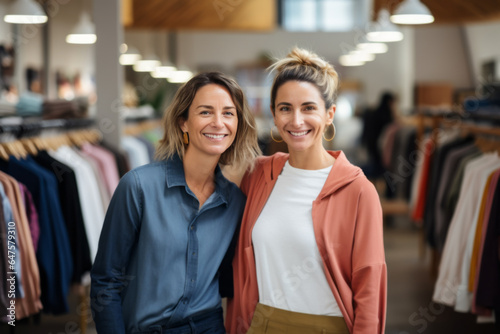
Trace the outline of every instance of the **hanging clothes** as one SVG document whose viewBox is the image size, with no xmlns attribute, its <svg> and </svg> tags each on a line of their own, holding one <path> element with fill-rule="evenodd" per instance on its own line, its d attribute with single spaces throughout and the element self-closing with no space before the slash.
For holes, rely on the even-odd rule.
<svg viewBox="0 0 500 334">
<path fill-rule="evenodd" d="M 7 234 L 9 220 L 4 218 L 10 214 L 8 213 L 12 214 L 11 210 L 5 211 L 4 209 L 4 205 L 7 204 L 10 210 L 10 204 L 3 190 L 3 186 L 0 182 L 0 252 L 0 277 L 4 277 L 7 278 L 7 272 L 10 272 L 7 259 L 9 259 Z M 10 305 L 10 301 L 8 297 L 8 292 L 9 288 L 6 280 L 2 280 L 0 283 L 0 321 L 9 321 L 6 317 L 9 311 L 7 309 Z"/>
<path fill-rule="evenodd" d="M 71 148 L 67 146 L 61 146 L 55 151 L 48 152 L 52 157 L 62 162 L 72 168 L 75 173 L 77 184 L 77 190 L 79 195 L 85 229 L 90 252 L 91 261 L 93 262 L 96 254 L 100 233 L 104 219 L 103 203 L 95 175 L 91 167 L 86 160 L 85 160 Z"/>
<path fill-rule="evenodd" d="M 443 178 L 443 168 L 449 152 L 455 148 L 471 142 L 472 138 L 462 138 L 452 134 L 446 139 L 441 139 L 440 143 L 436 146 L 433 158 L 431 162 L 427 193 L 425 197 L 425 203 L 423 217 L 423 224 L 425 231 L 427 244 L 433 248 L 437 248 L 437 244 L 435 230 L 435 215 L 438 190 L 440 182 Z"/>
<path fill-rule="evenodd" d="M 16 223 L 17 233 L 17 242 L 20 250 L 21 270 L 23 274 L 21 278 L 21 284 L 25 293 L 24 298 L 16 298 L 16 319 L 21 319 L 37 313 L 43 308 L 41 301 L 41 290 L 39 269 L 30 233 L 29 226 L 19 188 L 17 181 L 7 174 L 0 172 L 0 181 L 3 186 L 8 199 L 11 204 L 13 216 Z"/>
<path fill-rule="evenodd" d="M 12 255 L 4 258 L 7 264 L 9 262 L 6 260 L 14 260 L 14 270 L 7 270 L 7 272 L 15 272 L 15 298 L 24 298 L 24 292 L 21 283 L 22 282 L 21 277 L 22 272 L 21 267 L 21 259 L 19 247 L 17 240 L 18 230 L 15 225 L 15 221 L 13 215 L 12 207 L 5 193 L 3 185 L 0 185 L 0 195 L 2 198 L 2 216 L 5 222 L 4 226 L 7 231 L 11 230 L 12 233 L 7 232 L 4 234 L 6 239 L 5 246 L 12 246 L 7 248 L 10 252 L 7 251 L 6 254 Z M 14 237 L 12 240 L 8 239 L 7 238 L 9 234 Z M 12 269 L 12 266 L 7 266 L 11 269 Z M 9 240 L 12 242 L 9 244 Z"/>
<path fill-rule="evenodd" d="M 103 180 L 106 187 L 107 193 L 110 199 L 119 182 L 118 168 L 115 161 L 114 156 L 110 152 L 103 148 L 89 143 L 82 144 L 81 150 L 96 161 L 99 169 L 100 174 L 103 175 Z"/>
<path fill-rule="evenodd" d="M 497 154 L 485 154 L 468 163 L 465 169 L 464 176 L 457 205 L 450 224 L 441 260 L 438 277 L 433 296 L 433 301 L 443 304 L 455 307 L 455 310 L 465 312 L 469 311 L 471 303 L 469 294 L 467 293 L 471 251 L 468 240 L 471 234 L 473 239 L 475 229 L 475 225 L 479 212 L 482 191 L 483 191 L 488 177 L 492 172 L 500 167 L 500 159 Z"/>
<path fill-rule="evenodd" d="M 110 194 L 109 194 L 105 184 L 104 176 L 101 172 L 99 168 L 98 163 L 94 158 L 85 152 L 72 148 L 75 153 L 80 156 L 80 158 L 86 162 L 90 167 L 93 177 L 96 181 L 97 187 L 99 191 L 101 202 L 103 212 L 106 212 L 110 201 Z"/>
<path fill-rule="evenodd" d="M 45 151 L 42 151 L 32 158 L 41 166 L 52 172 L 58 181 L 59 199 L 69 238 L 73 263 L 73 270 L 71 282 L 77 283 L 81 283 L 83 275 L 91 270 L 91 262 L 89 246 L 85 229 L 75 173 L 70 167 L 55 159 Z"/>
<path fill-rule="evenodd" d="M 491 208 L 485 221 L 485 232 L 483 237 L 484 241 L 481 246 L 479 267 L 476 273 L 476 280 L 474 286 L 474 300 L 473 309 L 481 309 L 494 310 L 498 318 L 500 314 L 500 260 L 499 247 L 500 225 L 500 183 L 495 174 L 495 180 L 490 186 L 491 191 L 488 197 L 492 201 L 486 206 Z M 500 322 L 497 319 L 497 324 Z"/>
<path fill-rule="evenodd" d="M 59 202 L 59 195 L 56 177 L 41 167 L 31 158 L 21 160 L 11 157 L 4 171 L 18 180 L 22 180 L 31 192 L 39 215 L 40 231 L 39 247 L 36 253 L 42 281 L 42 302 L 45 312 L 59 314 L 68 312 L 67 296 L 69 289 L 73 268 L 68 235 Z"/>
<path fill-rule="evenodd" d="M 105 142 L 104 141 L 100 143 L 101 147 L 105 149 L 111 153 L 114 157 L 116 164 L 118 170 L 119 178 L 123 177 L 127 172 L 131 170 L 126 153 L 118 149 L 116 149 L 109 145 Z"/>
<path fill-rule="evenodd" d="M 477 221 L 470 262 L 470 268 L 468 284 L 468 292 L 473 296 L 472 308 L 472 312 L 482 315 L 491 316 L 491 310 L 484 310 L 482 307 L 476 308 L 474 295 L 477 287 L 476 282 L 481 264 L 481 256 L 482 248 L 485 239 L 487 226 L 488 226 L 492 200 L 494 195 L 500 174 L 500 170 L 498 170 L 489 176 L 483 195 L 478 219 Z"/>
<path fill-rule="evenodd" d="M 123 149 L 127 152 L 128 156 L 129 162 L 131 169 L 147 164 L 150 162 L 149 156 L 146 148 L 143 143 L 136 138 L 132 136 L 125 136 L 121 138 L 121 145 Z"/>
<path fill-rule="evenodd" d="M 434 215 L 435 224 L 434 229 L 436 248 L 439 253 L 441 253 L 445 242 L 450 220 L 446 217 L 445 206 L 445 200 L 448 189 L 450 189 L 457 166 L 463 158 L 472 154 L 479 154 L 479 151 L 475 145 L 471 144 L 465 144 L 464 146 L 460 146 L 451 150 L 446 159 L 443 169 L 441 173 L 440 182 L 436 197 L 436 203 Z"/>
<path fill-rule="evenodd" d="M 28 219 L 33 245 L 35 252 L 36 252 L 38 248 L 38 244 L 40 233 L 38 214 L 31 194 L 25 185 L 19 182 L 20 191 L 25 205 L 26 213 Z"/>
</svg>

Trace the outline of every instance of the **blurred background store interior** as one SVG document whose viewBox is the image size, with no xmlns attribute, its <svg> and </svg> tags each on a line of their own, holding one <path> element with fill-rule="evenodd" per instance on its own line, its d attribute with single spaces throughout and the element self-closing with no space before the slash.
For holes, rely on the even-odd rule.
<svg viewBox="0 0 500 334">
<path fill-rule="evenodd" d="M 0 153 L 10 155 L 36 154 L 26 145 L 34 138 L 66 135 L 70 130 L 78 134 L 67 134 L 73 144 L 105 142 L 110 150 L 126 151 L 130 160 L 119 172 L 119 177 L 128 169 L 151 161 L 151 154 L 139 160 L 127 139 L 140 137 L 151 152 L 161 135 L 160 118 L 181 84 L 200 71 L 217 70 L 233 76 L 243 88 L 257 122 L 260 143 L 265 155 L 287 148 L 272 141 L 269 134 L 273 124 L 269 107 L 272 76 L 266 69 L 274 59 L 284 56 L 295 46 L 312 50 L 334 65 L 341 78 L 334 124 L 337 132 L 333 141 L 324 143 L 328 149 L 343 150 L 351 162 L 361 167 L 379 191 L 384 212 L 384 232 L 389 279 L 386 334 L 435 333 L 499 333 L 500 329 L 490 311 L 500 306 L 500 279 L 485 315 L 474 307 L 457 312 L 452 302 L 446 305 L 434 298 L 444 248 L 455 218 L 448 214 L 444 230 L 435 227 L 435 211 L 444 210 L 438 201 L 429 200 L 435 191 L 442 198 L 452 184 L 448 175 L 440 191 L 441 171 L 445 163 L 443 146 L 450 142 L 449 133 L 453 132 L 453 140 L 474 137 L 471 141 L 484 155 L 500 151 L 500 2 L 491 0 L 189 0 L 0 0 Z M 68 283 L 67 308 L 61 312 L 40 311 L 17 320 L 15 328 L 4 323 L 0 324 L 1 333 L 96 333 L 88 308 L 88 275 Z M 424 24 L 394 24 L 389 18 L 404 6 L 423 6 L 433 15 L 433 22 Z M 7 22 L 7 15 L 21 6 L 39 9 L 40 21 L 24 24 Z M 379 29 L 391 30 L 395 41 L 375 42 Z M 385 93 L 394 97 L 394 103 L 382 114 L 380 102 Z M 471 222 L 461 238 L 468 239 L 477 229 Z M 79 39 L 71 33 L 89 32 Z M 113 193 L 108 188 L 107 201 Z M 471 199 L 481 204 L 481 197 Z M 23 143 L 21 148 L 11 142 Z"/>
</svg>

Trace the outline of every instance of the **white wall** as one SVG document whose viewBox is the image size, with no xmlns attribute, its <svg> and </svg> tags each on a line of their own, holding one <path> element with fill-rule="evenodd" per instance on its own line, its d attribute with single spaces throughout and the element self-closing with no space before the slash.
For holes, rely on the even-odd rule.
<svg viewBox="0 0 500 334">
<path fill-rule="evenodd" d="M 500 58 L 500 21 L 477 24 L 470 24 L 465 27 L 471 60 L 473 67 L 473 76 L 475 84 L 479 84 L 482 82 L 481 75 L 481 66 L 483 62 L 496 58 Z"/>
<path fill-rule="evenodd" d="M 3 14 L 2 14 L 0 20 L 0 43 L 2 44 L 11 43 L 12 41 L 10 34 L 10 26 L 9 24 L 4 22 L 3 18 Z M 7 12 L 7 8 L 8 4 L 6 0 L 0 0 L 0 13 L 5 13 Z"/>
<path fill-rule="evenodd" d="M 168 31 L 138 30 L 133 30 L 135 31 L 127 30 L 124 37 L 124 42 L 131 47 L 135 48 L 140 52 L 144 59 L 148 57 L 148 55 L 154 55 L 162 61 L 168 61 Z"/>
<path fill-rule="evenodd" d="M 361 81 L 364 86 L 364 102 L 370 104 L 376 103 L 380 94 L 383 89 L 388 89 L 401 94 L 402 81 L 409 79 L 396 69 L 401 60 L 399 54 L 406 44 L 388 46 L 390 50 L 387 54 L 379 55 L 375 61 L 359 68 L 350 68 L 339 66 L 337 60 L 343 50 L 356 44 L 359 33 L 328 33 L 324 32 L 308 33 L 292 33 L 278 30 L 270 33 L 240 33 L 218 32 L 183 32 L 179 34 L 178 59 L 180 63 L 194 68 L 208 64 L 220 64 L 229 71 L 238 65 L 255 61 L 260 54 L 267 53 L 277 57 L 282 57 L 295 45 L 313 50 L 336 66 L 341 79 L 353 79 Z"/>
<path fill-rule="evenodd" d="M 461 27 L 454 25 L 432 25 L 415 28 L 415 83 L 430 82 L 448 82 L 456 88 L 469 88 L 474 86 L 471 74 L 471 67 L 468 60 L 466 40 Z"/>
<path fill-rule="evenodd" d="M 387 43 L 389 48 L 388 53 L 377 55 L 375 61 L 367 63 L 360 67 L 352 67 L 347 70 L 346 74 L 349 78 L 357 80 L 363 83 L 363 93 L 364 103 L 372 106 L 378 103 L 380 98 L 380 94 L 385 91 L 390 91 L 394 93 L 398 96 L 399 108 L 402 113 L 408 113 L 413 104 L 414 62 L 414 54 L 413 50 L 414 42 L 414 28 L 403 28 L 404 37 L 403 41 L 391 43 Z"/>
</svg>

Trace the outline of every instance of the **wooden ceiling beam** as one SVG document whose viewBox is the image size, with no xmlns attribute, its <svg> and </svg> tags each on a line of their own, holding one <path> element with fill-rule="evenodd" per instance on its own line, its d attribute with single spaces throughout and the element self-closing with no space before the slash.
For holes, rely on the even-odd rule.
<svg viewBox="0 0 500 334">
<path fill-rule="evenodd" d="M 268 0 L 146 0 L 131 0 L 133 3 L 133 18 L 132 23 L 127 26 L 129 28 L 146 28 L 174 30 L 187 29 L 196 29 L 235 30 L 251 30 L 266 31 L 273 30 L 276 26 L 276 2 Z"/>
</svg>

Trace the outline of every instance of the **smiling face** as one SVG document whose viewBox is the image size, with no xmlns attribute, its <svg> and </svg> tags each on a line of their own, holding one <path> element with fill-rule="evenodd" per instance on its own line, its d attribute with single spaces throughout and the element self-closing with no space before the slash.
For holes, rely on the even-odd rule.
<svg viewBox="0 0 500 334">
<path fill-rule="evenodd" d="M 188 111 L 188 119 L 180 122 L 181 130 L 189 134 L 189 143 L 186 149 L 186 155 L 194 154 L 198 155 L 215 156 L 219 156 L 231 146 L 235 138 L 238 124 L 237 110 L 229 92 L 226 88 L 215 84 L 209 84 L 202 87 L 197 91 Z"/>
<path fill-rule="evenodd" d="M 302 152 L 307 153 L 320 152 L 323 150 L 322 137 L 325 129 L 333 120 L 335 109 L 335 105 L 325 110 L 325 103 L 317 87 L 309 82 L 301 81 L 288 81 L 279 87 L 277 91 L 274 109 L 274 122 L 281 136 L 288 146 L 290 154 Z"/>
</svg>

